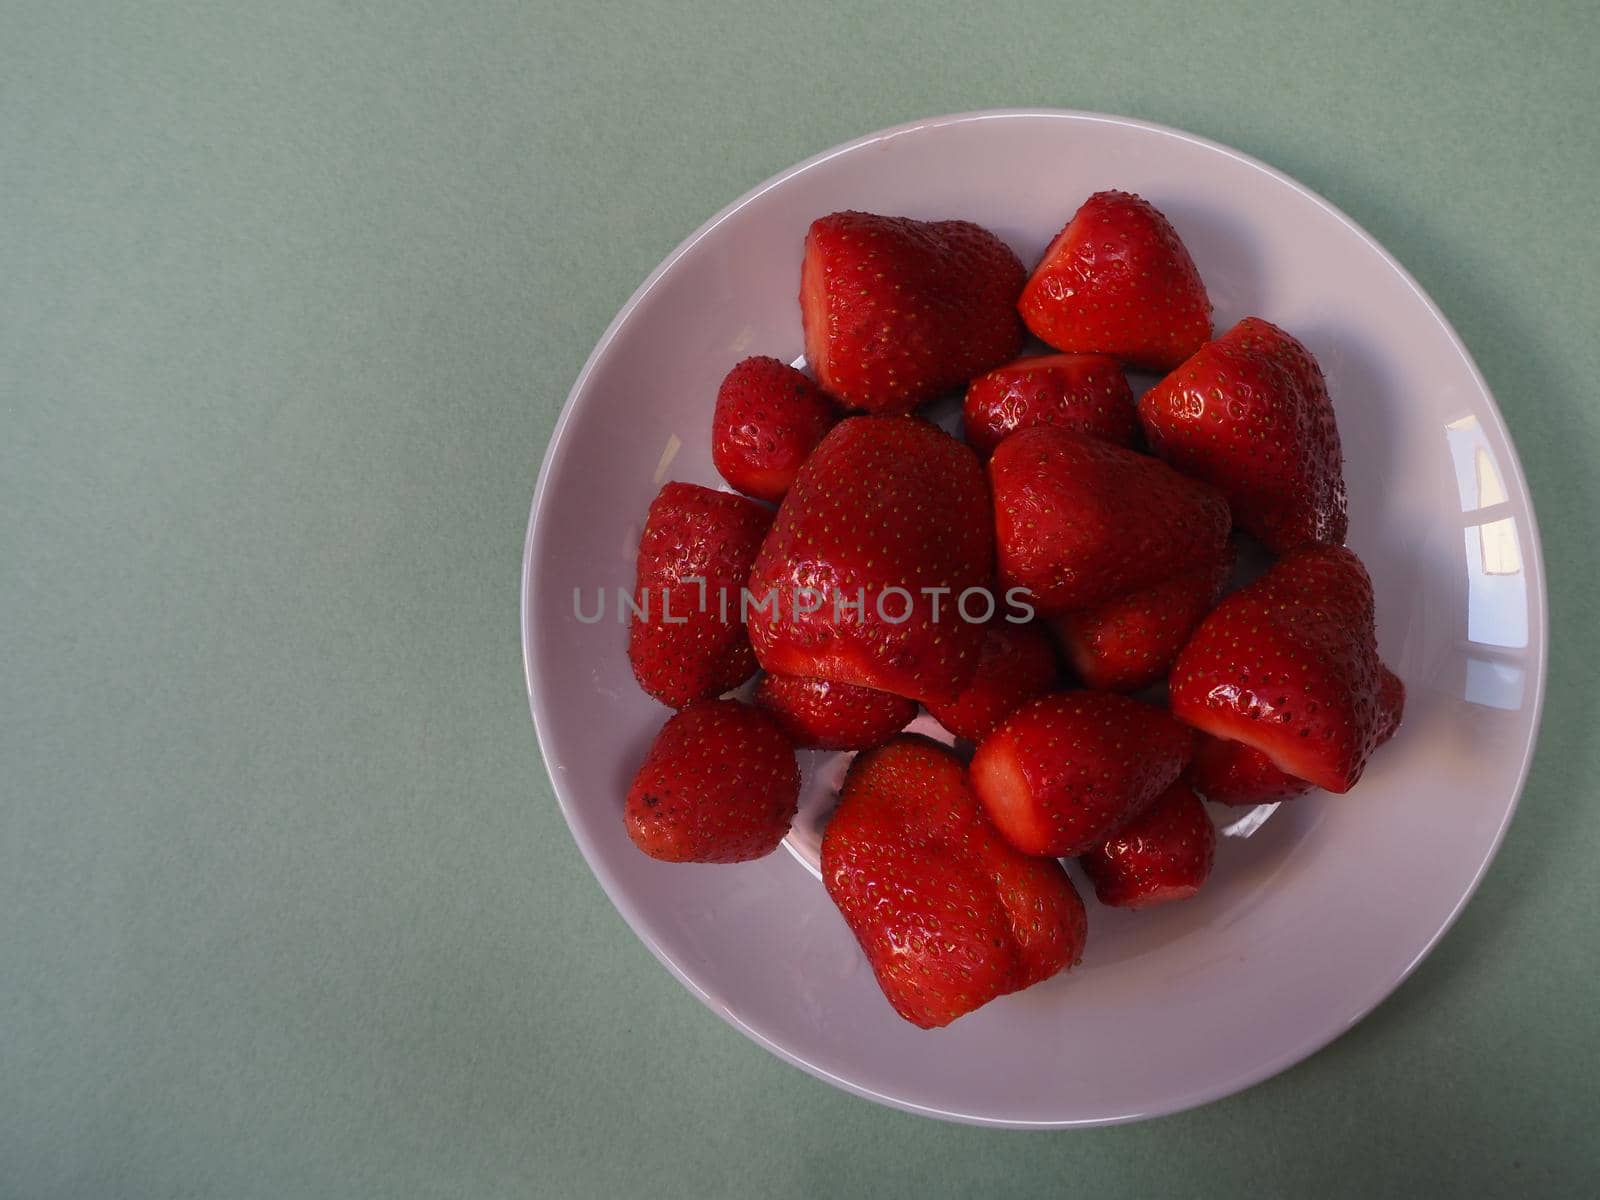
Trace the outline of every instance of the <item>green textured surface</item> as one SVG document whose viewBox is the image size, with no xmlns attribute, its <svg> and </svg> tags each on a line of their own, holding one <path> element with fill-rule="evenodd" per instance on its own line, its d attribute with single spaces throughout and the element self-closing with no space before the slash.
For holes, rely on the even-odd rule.
<svg viewBox="0 0 1600 1200">
<path fill-rule="evenodd" d="M 0 1196 L 9 1197 L 279 1197 L 1052 1192 L 1149 1195 L 1432 1190 L 1575 1194 L 1596 1180 L 1600 739 L 1595 739 L 1600 270 L 1594 198 L 1600 186 L 1600 17 L 1593 5 L 1327 6 L 1287 20 L 1277 4 L 935 5 L 903 18 L 848 4 L 573 6 L 477 2 L 0 3 L 0 914 Z M 567 389 L 612 313 L 677 241 L 730 198 L 805 155 L 874 128 L 940 112 L 1019 104 L 1099 109 L 1168 122 L 1259 155 L 1333 199 L 1405 261 L 1461 331 L 1500 400 L 1537 495 L 1551 584 L 1553 653 L 1543 741 L 1521 811 L 1480 894 L 1436 953 L 1378 1013 L 1311 1061 L 1243 1095 L 1172 1119 L 1105 1131 L 1018 1135 L 942 1125 L 874 1107 L 788 1068 L 728 1028 L 661 970 L 607 902 L 568 836 L 540 767 L 521 686 L 515 595 L 527 502 L 542 449 Z"/>
</svg>

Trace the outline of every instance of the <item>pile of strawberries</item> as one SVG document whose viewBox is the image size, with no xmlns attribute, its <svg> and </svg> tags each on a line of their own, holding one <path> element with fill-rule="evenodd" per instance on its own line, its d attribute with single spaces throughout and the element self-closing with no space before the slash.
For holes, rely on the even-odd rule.
<svg viewBox="0 0 1600 1200">
<path fill-rule="evenodd" d="M 626 797 L 626 829 L 642 851 L 664 861 L 733 862 L 771 853 L 789 830 L 801 786 L 795 747 L 857 751 L 822 843 L 822 877 L 896 1011 L 931 1028 L 1076 964 L 1085 945 L 1086 911 L 1059 859 L 1077 856 L 1101 903 L 1134 908 L 1193 896 L 1210 874 L 1216 835 L 1203 800 L 1231 806 L 1285 800 L 1315 787 L 1345 793 L 1400 722 L 1405 689 L 1377 657 L 1371 579 L 1345 541 L 1346 507 L 1339 434 L 1320 367 L 1291 334 L 1252 316 L 1213 340 L 1210 303 L 1191 257 L 1165 216 L 1138 196 L 1112 191 L 1089 197 L 1030 274 L 1004 242 L 976 224 L 839 212 L 813 222 L 806 239 L 800 294 L 809 376 L 772 358 L 745 359 L 723 381 L 713 416 L 714 463 L 740 495 L 669 482 L 652 503 L 640 544 L 629 655 L 641 687 L 673 709 Z M 964 386 L 964 442 L 915 414 L 924 403 Z M 1228 593 L 1240 534 L 1275 557 L 1257 580 Z M 970 757 L 904 730 L 921 706 L 971 749 Z M 1163 375 L 1136 402 L 1124 369 Z M 1028 331 L 1058 353 L 1019 358 Z M 751 702 L 724 697 L 762 671 Z"/>
</svg>

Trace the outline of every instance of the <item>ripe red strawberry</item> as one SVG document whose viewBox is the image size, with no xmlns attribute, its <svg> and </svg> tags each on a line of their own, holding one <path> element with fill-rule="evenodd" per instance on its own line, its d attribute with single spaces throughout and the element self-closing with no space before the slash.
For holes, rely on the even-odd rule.
<svg viewBox="0 0 1600 1200">
<path fill-rule="evenodd" d="M 1192 897 L 1209 877 L 1214 859 L 1216 832 L 1203 803 L 1186 781 L 1179 780 L 1129 823 L 1079 860 L 1101 903 L 1110 906 L 1137 909 Z"/>
<path fill-rule="evenodd" d="M 1263 752 L 1242 743 L 1215 738 L 1202 734 L 1197 740 L 1195 757 L 1190 769 L 1190 779 L 1207 800 L 1231 806 L 1252 806 L 1290 799 L 1312 789 L 1312 784 L 1281 771 Z M 1380 665 L 1379 716 L 1375 737 L 1377 746 L 1387 742 L 1398 729 L 1403 714 L 1405 691 L 1403 683 L 1386 667 Z"/>
<path fill-rule="evenodd" d="M 1047 614 L 1093 606 L 1213 562 L 1223 549 L 1229 528 L 1228 508 L 1221 495 L 1205 484 L 1183 477 L 1160 461 L 1105 442 L 1048 425 L 1019 431 L 1002 441 L 990 462 L 1001 584 L 1030 589 L 1034 607 Z"/>
<path fill-rule="evenodd" d="M 1101 842 L 1169 787 L 1189 762 L 1193 735 L 1164 711 L 1114 693 L 1079 691 L 1041 697 L 1015 712 L 978 746 L 971 764 L 972 785 L 989 816 L 1011 844 L 1025 853 L 1058 856 L 1080 855 Z"/>
<path fill-rule="evenodd" d="M 1208 801 L 1231 806 L 1251 806 L 1274 803 L 1293 798 L 1311 790 L 1312 784 L 1281 771 L 1260 751 L 1239 742 L 1215 738 L 1202 734 L 1197 739 L 1196 750 L 1189 777 L 1194 786 Z"/>
<path fill-rule="evenodd" d="M 1025 856 L 1010 848 L 986 819 L 968 789 L 960 761 L 944 748 L 920 738 L 903 737 L 855 759 L 822 841 L 821 868 L 826 889 L 859 942 L 887 999 L 901 1016 L 924 1029 L 943 1026 L 999 996 L 1028 987 L 1074 965 L 1080 959 L 1087 929 L 1083 904 L 1059 862 Z"/>
<path fill-rule="evenodd" d="M 1379 719 L 1376 732 L 1377 744 L 1381 745 L 1392 739 L 1402 723 L 1406 698 L 1406 689 L 1402 680 L 1388 667 L 1380 664 Z"/>
<path fill-rule="evenodd" d="M 759 681 L 753 701 L 768 713 L 797 747 L 836 750 L 860 750 L 884 744 L 917 716 L 917 702 L 874 689 L 810 678 L 768 674 Z"/>
<path fill-rule="evenodd" d="M 961 738 L 977 741 L 987 736 L 1007 716 L 1028 701 L 1051 691 L 1058 679 L 1056 658 L 1049 636 L 1035 624 L 1013 624 L 1002 619 L 991 623 L 984 632 L 977 671 L 968 686 L 950 702 L 931 702 L 927 709 L 947 730 Z"/>
<path fill-rule="evenodd" d="M 1198 623 L 1215 605 L 1233 570 L 1233 548 L 1226 544 L 1213 562 L 1145 589 L 1103 603 L 1095 607 L 1060 614 L 1050 622 L 1067 659 L 1085 685 L 1098 690 L 1137 691 L 1162 679 Z"/>
<path fill-rule="evenodd" d="M 1195 265 L 1173 227 L 1159 211 L 1140 197 L 1115 190 L 1092 194 L 1047 249 L 1022 292 L 1018 307 L 1030 331 L 1050 345 L 1065 352 L 1109 354 L 1130 365 L 1157 371 L 1168 371 L 1197 350 L 1210 336 L 1210 303 Z"/>
<path fill-rule="evenodd" d="M 753 674 L 757 663 L 739 613 L 740 591 L 772 518 L 769 512 L 748 499 L 690 484 L 666 483 L 651 505 L 639 545 L 634 603 L 644 615 L 631 617 L 629 655 L 636 678 L 646 693 L 677 709 L 736 687 Z"/>
<path fill-rule="evenodd" d="M 791 366 L 769 357 L 753 357 L 742 360 L 727 374 L 719 390 L 712 423 L 712 456 L 718 471 L 735 489 L 763 500 L 778 502 L 788 489 L 804 460 L 839 417 L 828 397 L 811 379 Z"/>
<path fill-rule="evenodd" d="M 1202 622 L 1174 665 L 1168 685 L 1173 715 L 1212 736 L 1242 742 L 1261 751 L 1280 770 L 1333 792 L 1347 792 L 1358 780 L 1381 735 L 1392 728 L 1395 697 L 1376 652 L 1371 579 L 1355 554 L 1345 548 L 1311 545 L 1280 559 L 1259 580 L 1229 596 Z"/>
<path fill-rule="evenodd" d="M 967 684 L 976 669 L 983 627 L 960 619 L 957 602 L 965 591 L 985 588 L 992 570 L 993 525 L 982 469 L 973 450 L 931 424 L 912 417 L 854 417 L 836 426 L 807 460 L 782 505 L 749 577 L 754 603 L 771 605 L 749 613 L 750 636 L 761 664 L 768 672 L 828 679 L 926 701 L 951 697 Z"/>
<path fill-rule="evenodd" d="M 967 390 L 963 411 L 965 440 L 987 458 L 1003 438 L 1016 429 L 1048 424 L 1099 437 L 1123 446 L 1133 446 L 1139 432 L 1132 391 L 1114 359 L 1099 355 L 1060 354 L 1015 360 L 974 380 Z"/>
<path fill-rule="evenodd" d="M 1339 434 L 1321 369 L 1307 349 L 1288 333 L 1259 318 L 1247 318 L 1201 350 L 1141 398 L 1137 410 L 1154 451 L 1185 473 L 1210 482 L 1229 498 L 1236 523 L 1278 554 L 1308 542 L 1343 543 L 1348 526 Z"/>
<path fill-rule="evenodd" d="M 985 229 L 966 221 L 928 222 L 856 212 L 838 212 L 814 221 L 806 238 L 800 297 L 808 362 L 824 389 L 850 407 L 885 414 L 908 413 L 920 404 L 1017 355 L 1024 336 L 1014 307 L 1027 272 L 1008 246 Z"/>
<path fill-rule="evenodd" d="M 737 862 L 770 854 L 788 832 L 798 804 L 799 773 L 792 746 L 774 722 L 759 710 L 735 700 L 706 700 L 673 715 L 662 728 L 633 781 L 626 800 L 625 821 L 630 838 L 648 856 L 670 862 Z"/>
</svg>

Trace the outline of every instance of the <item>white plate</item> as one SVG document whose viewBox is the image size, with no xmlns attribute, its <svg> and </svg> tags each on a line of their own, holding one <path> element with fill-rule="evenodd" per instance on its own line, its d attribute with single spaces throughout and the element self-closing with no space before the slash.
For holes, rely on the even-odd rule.
<svg viewBox="0 0 1600 1200">
<path fill-rule="evenodd" d="M 1545 678 L 1545 589 L 1534 514 L 1516 455 L 1486 384 L 1446 320 L 1399 264 L 1346 217 L 1291 179 L 1239 153 L 1181 132 L 1122 118 L 1058 111 L 1008 111 L 941 117 L 877 133 L 819 155 L 768 181 L 715 216 L 662 263 L 614 319 L 576 381 L 550 443 L 535 493 L 524 559 L 522 622 L 529 696 L 543 754 L 576 842 L 618 909 L 659 959 L 712 1010 L 781 1057 L 847 1090 L 915 1112 L 971 1123 L 1061 1127 L 1136 1120 L 1222 1097 L 1282 1070 L 1346 1031 L 1403 980 L 1449 926 L 1476 886 L 1509 823 L 1534 745 Z M 803 346 L 796 298 L 802 238 L 811 219 L 840 208 L 977 221 L 1004 236 L 1029 264 L 1088 193 L 1111 186 L 1142 193 L 1170 217 L 1193 254 L 1215 305 L 1218 332 L 1246 314 L 1262 315 L 1300 336 L 1323 363 L 1340 422 L 1350 495 L 1351 541 L 1376 580 L 1381 650 L 1410 688 L 1405 727 L 1348 797 L 1315 794 L 1247 819 L 1221 840 L 1214 879 L 1195 901 L 1137 915 L 1091 906 L 1089 945 L 1081 967 L 930 1033 L 896 1018 L 815 877 L 790 854 L 738 866 L 672 866 L 648 860 L 629 844 L 620 815 L 630 776 L 665 714 L 632 681 L 615 594 L 630 585 L 638 530 L 649 501 L 666 478 L 720 486 L 707 447 L 711 406 L 722 374 L 748 353 L 795 359 Z M 588 625 L 574 615 L 574 588 L 592 613 L 597 588 L 608 592 L 606 620 Z"/>
</svg>

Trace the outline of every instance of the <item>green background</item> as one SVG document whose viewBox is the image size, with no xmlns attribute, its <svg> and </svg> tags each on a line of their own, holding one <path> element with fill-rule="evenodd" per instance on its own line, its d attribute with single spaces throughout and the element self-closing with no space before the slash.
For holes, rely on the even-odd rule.
<svg viewBox="0 0 1600 1200">
<path fill-rule="evenodd" d="M 560 5 L 415 0 L 144 3 L 0 2 L 0 769 L 0 1195 L 8 1197 L 1001 1194 L 1169 1195 L 1479 1190 L 1571 1194 L 1596 1178 L 1597 886 L 1596 458 L 1600 458 L 1597 213 L 1600 20 L 1594 5 L 1326 5 L 1287 17 L 1282 4 L 937 4 L 903 12 L 852 3 Z M 948 1126 L 881 1109 L 812 1081 L 731 1031 L 660 969 L 610 906 L 570 840 L 542 772 L 522 690 L 515 597 L 527 502 L 551 423 L 592 344 L 641 278 L 713 210 L 790 162 L 874 128 L 934 113 L 1030 104 L 1112 111 L 1174 124 L 1256 154 L 1330 197 L 1400 257 L 1456 324 L 1499 398 L 1531 479 L 1545 536 L 1554 645 L 1542 745 L 1516 822 L 1480 894 L 1438 950 L 1374 1016 L 1310 1061 L 1241 1096 L 1155 1123 L 1109 1130 L 1025 1135 Z"/>
</svg>

